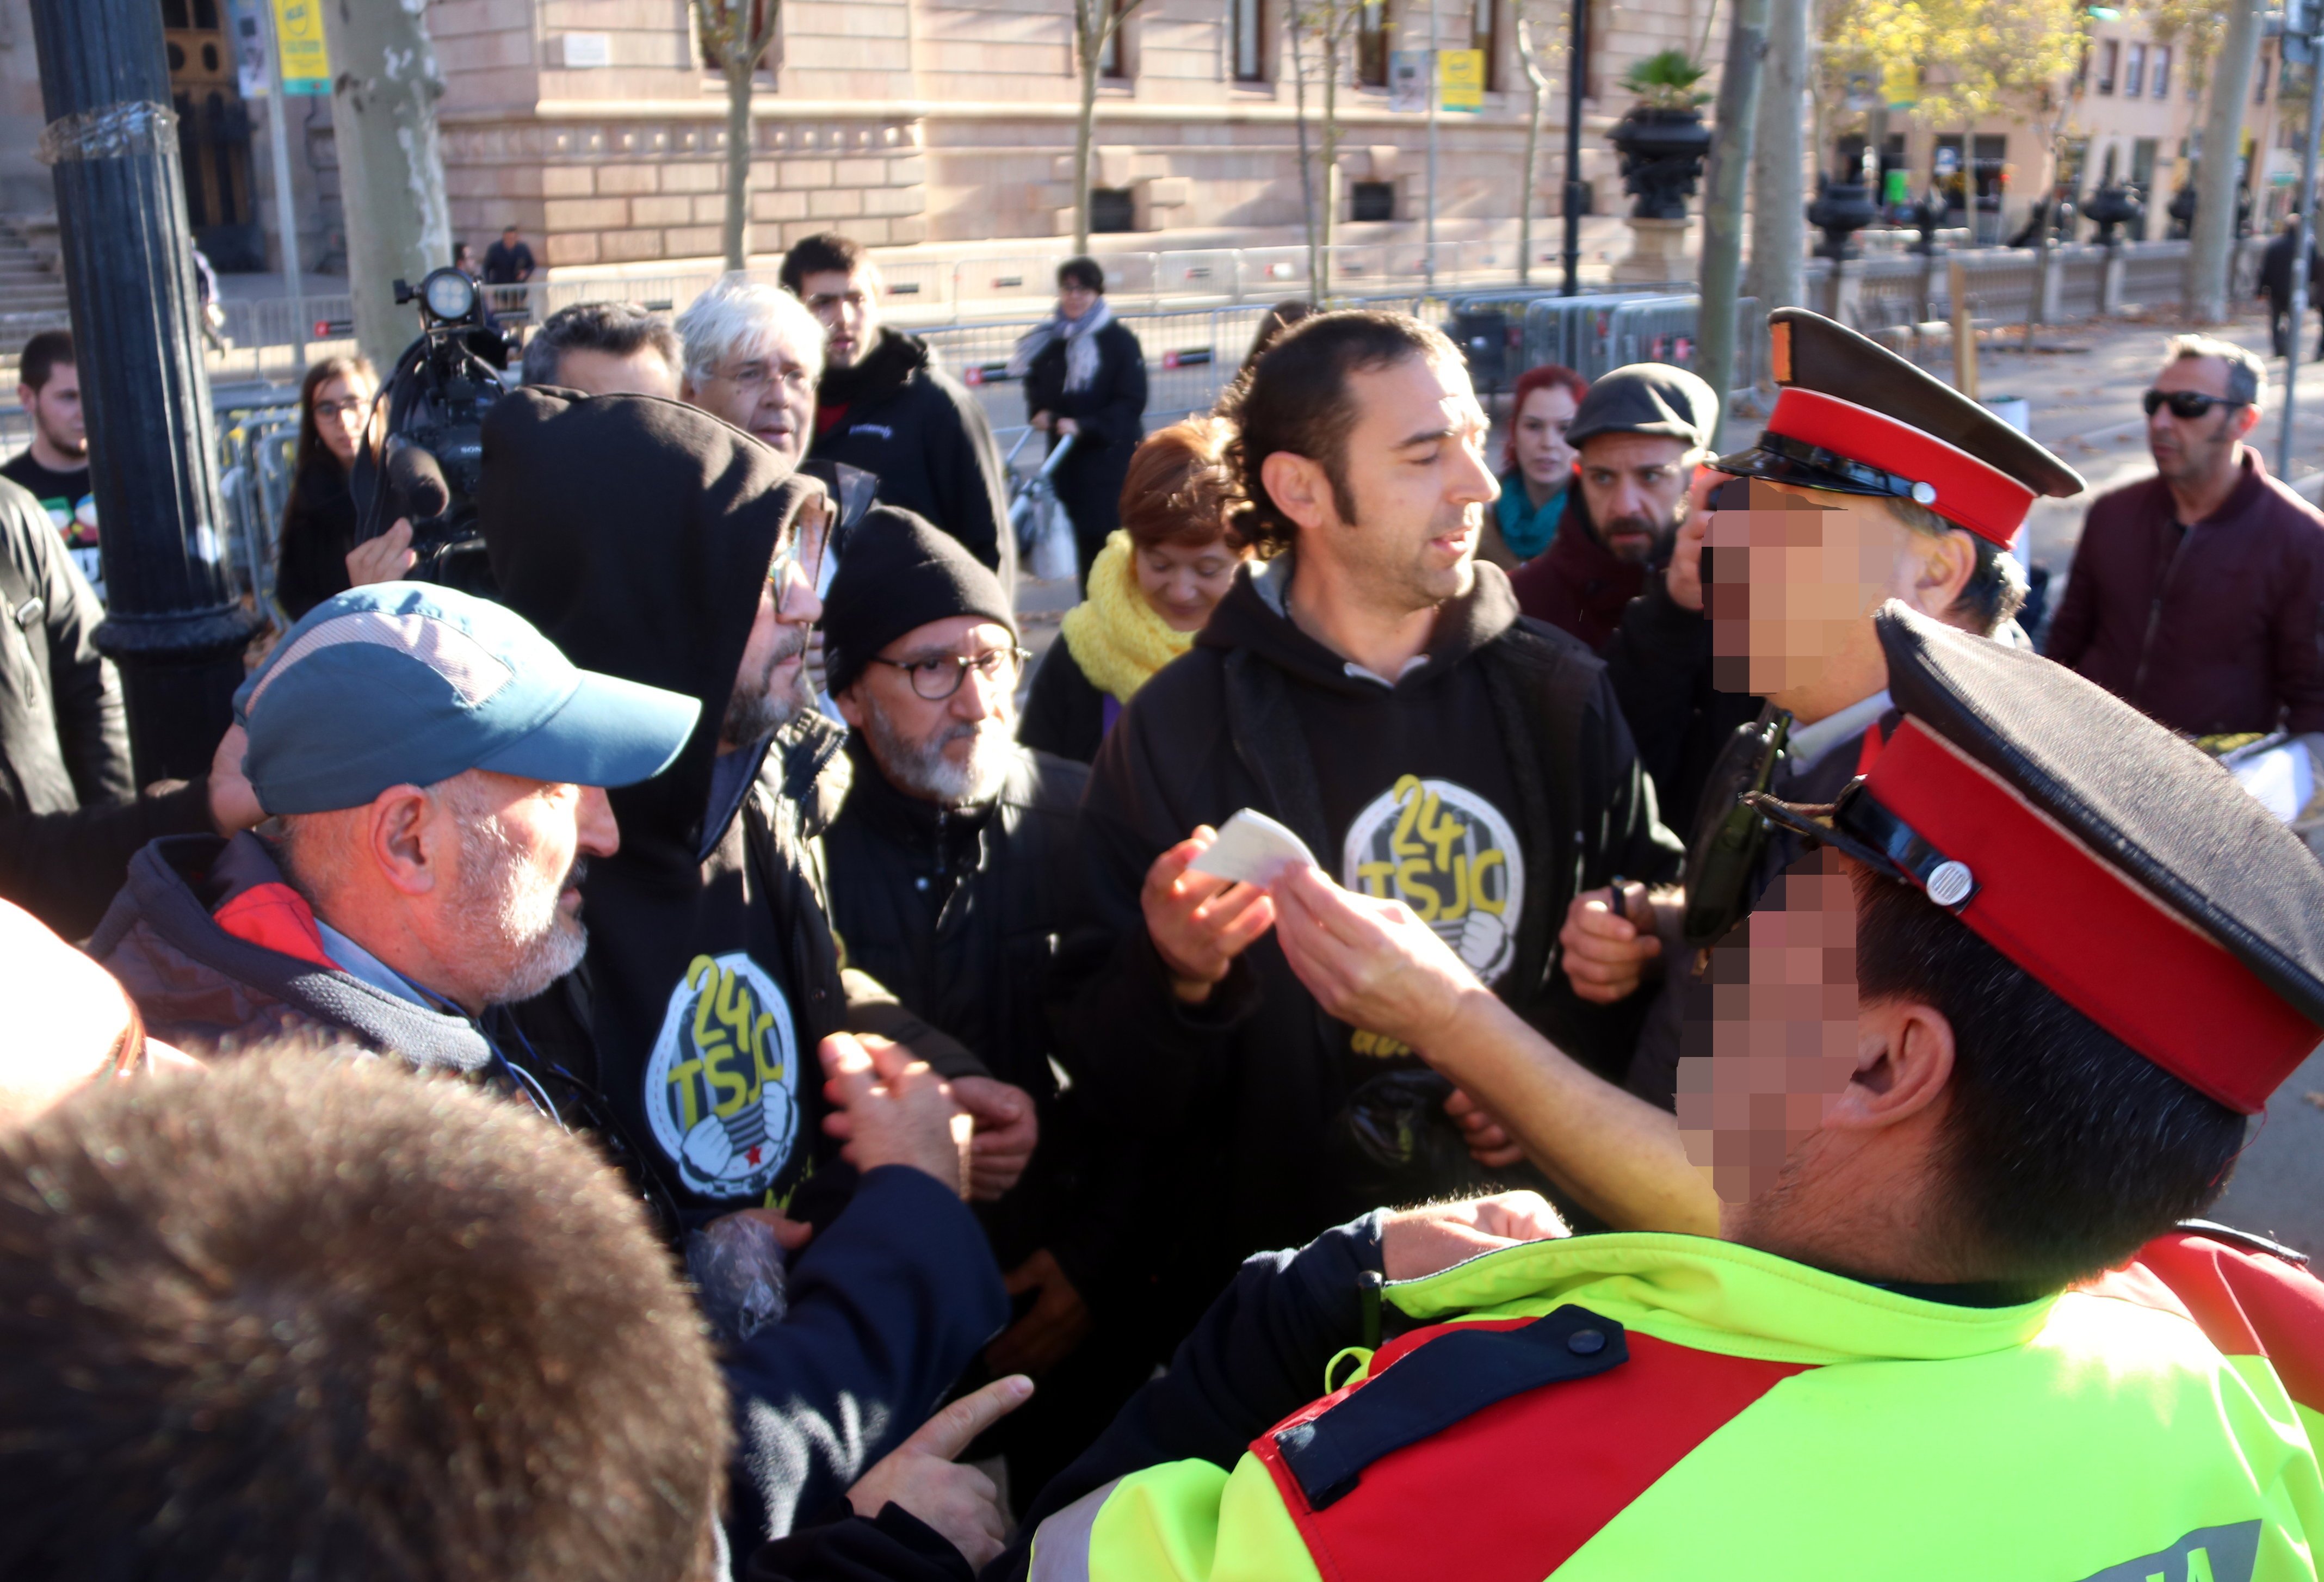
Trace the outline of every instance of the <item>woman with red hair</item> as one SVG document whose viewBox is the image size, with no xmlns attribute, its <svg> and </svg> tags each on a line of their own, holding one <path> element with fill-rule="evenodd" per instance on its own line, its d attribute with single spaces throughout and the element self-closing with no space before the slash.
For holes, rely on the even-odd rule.
<svg viewBox="0 0 2324 1582">
<path fill-rule="evenodd" d="M 1559 364 L 1545 364 L 1524 371 L 1515 386 L 1499 499 L 1480 534 L 1477 556 L 1511 572 L 1545 552 L 1554 538 L 1572 479 L 1575 453 L 1565 442 L 1565 433 L 1589 386 L 1576 372 Z"/>
</svg>

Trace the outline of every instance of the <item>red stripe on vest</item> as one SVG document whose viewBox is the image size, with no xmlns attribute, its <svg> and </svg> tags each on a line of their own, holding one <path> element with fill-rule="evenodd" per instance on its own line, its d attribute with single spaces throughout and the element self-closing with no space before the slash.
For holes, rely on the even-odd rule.
<svg viewBox="0 0 2324 1582">
<path fill-rule="evenodd" d="M 234 896 L 212 915 L 220 927 L 234 937 L 330 970 L 340 970 L 326 952 L 313 914 L 303 897 L 284 882 L 257 884 Z"/>
<path fill-rule="evenodd" d="M 2324 1281 L 2282 1259 L 2189 1232 L 2175 1232 L 2147 1244 L 2126 1270 L 2111 1272 L 2088 1287 L 2095 1292 L 2179 1311 L 2193 1320 L 2222 1354 L 2266 1357 L 2293 1401 L 2313 1411 L 2324 1412 Z M 2141 1275 L 2162 1283 L 2174 1302 L 2152 1301 L 2139 1288 Z"/>
<path fill-rule="evenodd" d="M 1356 1487 L 1320 1512 L 1311 1510 L 1268 1432 L 1250 1447 L 1268 1467 L 1325 1582 L 1409 1582 L 1414 1577 L 1460 1577 L 1466 1582 L 1540 1582 L 1716 1430 L 1803 1366 L 1736 1358 L 1676 1346 L 1632 1330 L 1626 1333 L 1629 1360 L 1596 1376 L 1544 1386 L 1491 1405 L 1424 1441 L 1392 1453 L 1364 1470 Z M 1531 1319 L 1433 1327 L 1383 1347 L 1374 1359 L 1373 1379 L 1410 1349 L 1459 1328 L 1518 1328 Z M 1365 1384 L 1359 1383 L 1305 1408 L 1277 1428 L 1311 1420 Z"/>
</svg>

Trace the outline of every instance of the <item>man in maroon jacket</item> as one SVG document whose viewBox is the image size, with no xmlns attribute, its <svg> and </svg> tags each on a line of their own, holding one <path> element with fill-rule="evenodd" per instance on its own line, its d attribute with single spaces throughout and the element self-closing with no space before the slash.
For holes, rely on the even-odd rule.
<svg viewBox="0 0 2324 1582">
<path fill-rule="evenodd" d="M 2047 641 L 2048 656 L 2114 692 L 2167 726 L 2197 737 L 2247 732 L 2324 731 L 2324 664 L 2319 653 L 2319 601 L 2324 599 L 2324 516 L 2268 474 L 2257 452 L 2241 442 L 2258 424 L 2264 404 L 2265 369 L 2255 353 L 2221 339 L 2178 336 L 2144 402 L 2157 476 L 2106 493 L 2090 507 L 2066 590 Z"/>
</svg>

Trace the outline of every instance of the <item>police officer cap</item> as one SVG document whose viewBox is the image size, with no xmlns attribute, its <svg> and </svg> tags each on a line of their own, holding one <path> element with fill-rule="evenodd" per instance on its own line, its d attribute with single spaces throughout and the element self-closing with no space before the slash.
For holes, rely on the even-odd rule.
<svg viewBox="0 0 2324 1582">
<path fill-rule="evenodd" d="M 1784 308 L 1770 314 L 1771 372 L 1781 390 L 1757 446 L 1717 460 L 1717 470 L 1842 493 L 1908 499 L 1992 543 L 2008 547 L 2036 497 L 2079 494 L 2086 482 L 2061 459 L 1978 403 L 1850 329 L 1804 308 Z"/>
<path fill-rule="evenodd" d="M 1876 617 L 1894 701 L 1903 715 L 1866 772 L 1829 811 L 1754 798 L 1777 823 L 1824 840 L 1919 889 L 2114 1036 L 2214 1099 L 2250 1115 L 2324 1037 L 2324 869 L 2301 842 L 2212 759 L 2095 685 L 2050 660 L 1950 629 L 1891 601 Z"/>
<path fill-rule="evenodd" d="M 1614 369 L 1592 382 L 1578 407 L 1566 434 L 1567 444 L 1577 446 L 1589 438 L 1605 433 L 1630 433 L 1681 438 L 1695 450 L 1709 449 L 1716 441 L 1721 405 L 1705 381 L 1684 368 L 1643 362 Z"/>
</svg>

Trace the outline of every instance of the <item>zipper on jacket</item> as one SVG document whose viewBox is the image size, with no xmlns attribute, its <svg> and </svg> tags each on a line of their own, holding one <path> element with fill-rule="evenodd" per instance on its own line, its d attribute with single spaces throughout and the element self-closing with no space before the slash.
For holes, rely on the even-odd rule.
<svg viewBox="0 0 2324 1582">
<path fill-rule="evenodd" d="M 2196 526 L 2181 526 L 2181 537 L 2168 563 L 2154 594 L 2129 694 L 2130 700 L 2135 703 L 2142 697 L 2151 659 L 2153 645 L 2158 632 L 2165 598 L 2179 568 L 2198 529 Z"/>
</svg>

